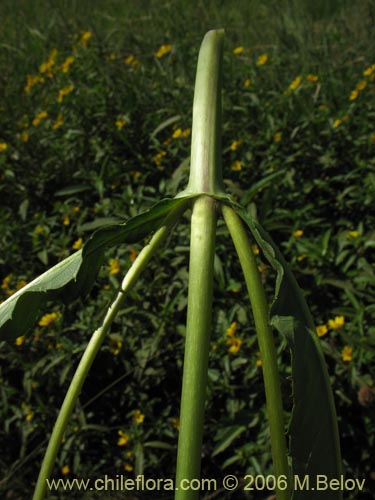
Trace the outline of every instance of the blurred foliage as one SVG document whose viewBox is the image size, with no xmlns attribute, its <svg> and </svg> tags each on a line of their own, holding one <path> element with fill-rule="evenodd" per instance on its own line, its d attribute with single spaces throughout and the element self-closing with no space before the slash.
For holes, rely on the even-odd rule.
<svg viewBox="0 0 375 500">
<path fill-rule="evenodd" d="M 0 41 L 1 87 L 3 98 L 0 104 L 0 274 L 1 300 L 79 247 L 96 227 L 132 217 L 165 196 L 172 196 L 186 185 L 188 175 L 191 117 L 196 60 L 201 40 L 206 30 L 221 25 L 226 26 L 223 85 L 223 163 L 227 188 L 265 226 L 284 253 L 307 297 L 327 359 L 338 415 L 344 464 L 348 477 L 366 478 L 365 491 L 346 498 L 371 499 L 375 490 L 374 433 L 374 287 L 375 283 L 373 207 L 375 191 L 375 89 L 374 42 L 370 34 L 375 16 L 372 1 L 356 2 L 296 2 L 211 2 L 182 10 L 179 2 L 93 2 L 58 1 L 54 7 L 40 0 L 31 3 L 2 1 L 0 12 L 5 21 Z M 116 321 L 86 383 L 61 450 L 56 477 L 96 477 L 144 473 L 146 477 L 174 477 L 186 307 L 189 229 L 187 216 L 170 237 L 169 244 L 142 277 Z M 1 489 L 14 499 L 30 496 L 44 450 L 64 394 L 86 344 L 141 246 L 137 244 L 110 252 L 91 295 L 66 306 L 52 302 L 30 336 L 18 338 L 14 345 L 1 344 L 0 356 L 0 441 Z M 254 329 L 240 269 L 222 221 L 219 221 L 215 276 L 214 325 L 210 363 L 202 477 L 271 473 L 270 450 L 261 369 Z M 286 414 L 290 411 L 289 354 L 277 338 Z M 275 276 L 260 253 L 259 266 L 271 301 Z M 264 491 L 250 498 L 265 498 Z"/>
</svg>

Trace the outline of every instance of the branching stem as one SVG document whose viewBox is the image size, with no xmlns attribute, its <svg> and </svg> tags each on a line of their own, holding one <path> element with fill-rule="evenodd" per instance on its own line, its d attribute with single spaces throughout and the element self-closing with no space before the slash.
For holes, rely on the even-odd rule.
<svg viewBox="0 0 375 500">
<path fill-rule="evenodd" d="M 43 500 L 47 489 L 47 481 L 50 477 L 59 448 L 70 417 L 84 382 L 87 376 L 91 366 L 110 328 L 112 323 L 123 304 L 124 299 L 126 295 L 134 285 L 139 275 L 146 267 L 150 259 L 167 238 L 177 220 L 190 203 L 188 199 L 186 202 L 179 205 L 168 215 L 162 227 L 157 230 L 149 242 L 139 254 L 123 280 L 121 289 L 106 314 L 101 327 L 96 330 L 92 336 L 80 361 L 67 392 L 58 416 L 44 457 L 33 497 L 33 500 Z"/>
<path fill-rule="evenodd" d="M 276 477 L 284 476 L 288 483 L 289 488 L 277 491 L 277 500 L 290 500 L 290 486 L 284 423 L 280 383 L 275 346 L 271 328 L 269 324 L 268 305 L 257 264 L 248 235 L 240 218 L 230 206 L 222 205 L 222 213 L 235 246 L 244 275 L 253 313 L 262 363 L 263 374 L 270 431 L 272 457 L 274 466 L 274 473 Z"/>
</svg>

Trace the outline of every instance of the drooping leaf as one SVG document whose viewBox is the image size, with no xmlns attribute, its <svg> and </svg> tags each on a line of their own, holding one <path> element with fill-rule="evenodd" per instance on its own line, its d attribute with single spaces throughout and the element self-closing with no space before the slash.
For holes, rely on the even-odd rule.
<svg viewBox="0 0 375 500">
<path fill-rule="evenodd" d="M 270 174 L 252 185 L 246 192 L 241 202 L 243 205 L 247 205 L 255 196 L 259 192 L 263 189 L 267 187 L 272 183 L 276 181 L 280 177 L 285 176 L 285 170 L 280 170 Z"/>
<path fill-rule="evenodd" d="M 69 196 L 83 192 L 91 189 L 91 186 L 87 184 L 80 184 L 78 185 L 74 185 L 68 186 L 59 190 L 53 195 L 57 197 Z"/>
<path fill-rule="evenodd" d="M 104 227 L 96 231 L 88 240 L 84 247 L 57 264 L 22 288 L 0 305 L 0 340 L 11 340 L 24 334 L 34 323 L 42 307 L 50 300 L 61 299 L 65 301 L 71 300 L 87 292 L 94 282 L 103 260 L 105 250 L 109 247 L 122 243 L 135 243 L 161 227 L 167 215 L 173 210 L 187 205 L 187 197 L 183 198 L 162 200 L 150 209 L 124 223 Z"/>
<path fill-rule="evenodd" d="M 299 476 L 302 482 L 307 476 L 313 489 L 297 488 L 292 495 L 293 500 L 327 499 L 334 500 L 342 499 L 342 491 L 328 489 L 316 490 L 316 477 L 321 474 L 329 479 L 339 479 L 342 473 L 336 412 L 326 365 L 318 337 L 315 332 L 314 324 L 303 294 L 282 255 L 266 231 L 242 208 L 232 202 L 233 208 L 237 211 L 250 230 L 257 243 L 272 266 L 277 272 L 274 300 L 270 312 L 270 322 L 286 339 L 291 351 L 292 365 L 292 385 L 293 407 L 289 428 L 290 450 L 292 461 L 292 476 Z"/>
<path fill-rule="evenodd" d="M 243 425 L 239 426 L 235 425 L 228 428 L 222 436 L 220 442 L 216 446 L 213 451 L 211 455 L 213 457 L 217 455 L 229 447 L 235 439 L 239 437 L 242 433 L 246 431 L 247 427 Z"/>
</svg>

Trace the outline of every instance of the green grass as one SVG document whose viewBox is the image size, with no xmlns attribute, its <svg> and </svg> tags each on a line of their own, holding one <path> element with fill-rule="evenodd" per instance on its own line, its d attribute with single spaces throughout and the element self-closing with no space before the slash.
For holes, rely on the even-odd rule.
<svg viewBox="0 0 375 500">
<path fill-rule="evenodd" d="M 197 6 L 180 2 L 56 2 L 1 1 L 0 65 L 0 143 L 8 146 L 0 155 L 0 265 L 1 301 L 23 280 L 28 281 L 72 251 L 72 245 L 107 220 L 129 218 L 164 196 L 172 196 L 187 184 L 190 137 L 176 134 L 190 128 L 196 60 L 202 36 L 209 28 L 226 27 L 223 92 L 223 169 L 226 187 L 265 225 L 285 254 L 306 294 L 317 326 L 341 315 L 346 323 L 322 337 L 337 406 L 345 466 L 349 476 L 366 479 L 366 493 L 351 498 L 372 498 L 372 449 L 375 437 L 373 421 L 374 333 L 374 230 L 370 211 L 375 193 L 374 79 L 363 71 L 375 63 L 372 31 L 375 15 L 373 2 L 199 2 Z M 146 477 L 173 477 L 178 433 L 174 419 L 178 416 L 186 304 L 188 225 L 172 235 L 168 246 L 131 295 L 90 375 L 60 454 L 55 476 L 62 477 L 59 468 L 69 464 L 71 477 L 95 477 L 144 471 Z M 121 247 L 109 255 L 90 297 L 67 306 L 53 303 L 46 312 L 58 311 L 62 314 L 47 327 L 36 326 L 22 345 L 1 345 L 0 462 L 0 489 L 16 498 L 30 497 L 45 446 L 65 390 L 89 335 L 97 326 L 139 244 Z M 206 477 L 270 473 L 270 451 L 257 344 L 240 271 L 221 220 L 215 266 L 214 325 L 202 475 Z M 24 92 L 27 75 L 36 75 L 54 48 L 58 50 L 52 77 Z M 285 410 L 290 411 L 289 356 L 278 342 Z M 226 331 L 234 321 L 241 344 L 237 353 L 229 352 Z M 258 254 L 268 292 L 272 296 L 274 275 Z M 86 47 L 72 48 L 84 30 L 93 33 Z M 172 52 L 159 59 L 154 54 L 162 44 L 172 44 Z M 67 74 L 57 70 L 69 55 L 76 57 Z M 246 195 L 253 184 L 279 173 L 250 196 Z M 119 429 L 130 435 L 128 446 L 117 446 Z M 49 114 L 37 127 L 31 124 L 37 113 L 44 110 Z M 74 90 L 57 103 L 58 92 L 72 83 Z M 120 274 L 110 274 L 109 258 L 119 261 Z M 364 80 L 367 86 L 351 101 L 349 95 Z M 344 346 L 352 347 L 352 361 L 342 360 Z M 288 86 L 300 75 L 302 84 L 288 94 Z M 138 425 L 132 414 L 139 408 L 146 418 Z M 138 67 L 123 63 L 131 54 L 140 63 Z M 268 54 L 267 64 L 257 66 L 258 56 Z M 120 118 L 128 122 L 120 130 L 115 124 Z M 133 466 L 134 472 L 124 472 L 124 463 Z M 306 79 L 308 74 L 318 75 L 316 83 Z M 61 113 L 64 123 L 52 128 Z M 244 47 L 242 54 L 234 55 L 233 48 Z M 149 444 L 162 441 L 164 449 Z"/>
</svg>

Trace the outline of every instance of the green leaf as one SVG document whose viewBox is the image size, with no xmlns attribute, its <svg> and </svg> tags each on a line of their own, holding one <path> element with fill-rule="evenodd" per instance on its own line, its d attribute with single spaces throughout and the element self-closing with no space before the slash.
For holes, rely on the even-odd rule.
<svg viewBox="0 0 375 500">
<path fill-rule="evenodd" d="M 144 447 L 158 448 L 161 449 L 170 450 L 174 450 L 175 448 L 176 447 L 168 443 L 160 441 L 149 441 L 144 443 Z"/>
<path fill-rule="evenodd" d="M 285 170 L 281 170 L 276 172 L 272 173 L 253 184 L 249 190 L 247 190 L 241 202 L 244 205 L 248 205 L 256 195 L 260 191 L 265 188 L 276 180 L 280 177 L 285 177 Z"/>
<path fill-rule="evenodd" d="M 252 233 L 257 243 L 272 266 L 277 272 L 275 295 L 270 312 L 270 322 L 286 339 L 291 350 L 292 364 L 293 409 L 289 429 L 293 476 L 297 475 L 302 479 L 309 475 L 310 484 L 314 484 L 317 475 L 321 474 L 331 478 L 339 479 L 342 474 L 337 420 L 331 387 L 319 339 L 316 334 L 312 318 L 301 290 L 278 249 L 266 231 L 238 205 L 232 203 L 233 208 L 237 211 Z M 342 491 L 320 490 L 306 490 L 294 491 L 293 500 L 326 499 L 334 500 L 342 498 Z"/>
<path fill-rule="evenodd" d="M 246 432 L 246 427 L 244 426 L 239 426 L 235 425 L 230 427 L 226 429 L 219 444 L 216 446 L 211 455 L 213 457 L 217 455 L 229 447 L 235 439 L 241 435 L 245 430 Z"/>
<path fill-rule="evenodd" d="M 67 302 L 88 292 L 94 282 L 103 260 L 105 250 L 109 247 L 122 243 L 132 243 L 137 242 L 158 229 L 171 211 L 187 205 L 186 198 L 162 200 L 150 209 L 124 223 L 104 227 L 96 231 L 88 240 L 84 247 L 57 264 L 22 288 L 0 305 L 0 340 L 11 340 L 22 335 L 34 324 L 41 308 L 50 300 L 61 299 Z"/>
<path fill-rule="evenodd" d="M 54 196 L 58 197 L 67 196 L 80 193 L 92 189 L 90 185 L 84 184 L 80 184 L 78 185 L 74 185 L 68 186 L 59 190 L 55 192 Z"/>
<path fill-rule="evenodd" d="M 181 117 L 180 115 L 176 115 L 167 119 L 157 126 L 151 134 L 150 138 L 153 139 L 156 135 L 167 127 L 168 127 L 181 119 Z"/>
</svg>

